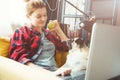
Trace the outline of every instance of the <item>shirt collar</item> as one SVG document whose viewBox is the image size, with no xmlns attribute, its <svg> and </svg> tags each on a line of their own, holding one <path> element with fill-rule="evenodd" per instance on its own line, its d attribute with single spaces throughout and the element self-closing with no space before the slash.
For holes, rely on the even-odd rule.
<svg viewBox="0 0 120 80">
<path fill-rule="evenodd" d="M 35 28 L 31 23 L 30 25 L 27 26 L 29 26 L 31 31 L 35 33 L 33 34 L 36 34 L 40 36 L 41 35 L 39 31 L 38 33 L 36 26 Z M 46 35 L 50 34 L 49 30 L 44 29 L 43 31 L 45 34 Z"/>
<path fill-rule="evenodd" d="M 38 33 L 36 26 L 35 28 L 31 23 L 29 26 L 31 31 L 35 34 L 39 35 L 40 36 L 41 35 L 39 31 Z"/>
</svg>

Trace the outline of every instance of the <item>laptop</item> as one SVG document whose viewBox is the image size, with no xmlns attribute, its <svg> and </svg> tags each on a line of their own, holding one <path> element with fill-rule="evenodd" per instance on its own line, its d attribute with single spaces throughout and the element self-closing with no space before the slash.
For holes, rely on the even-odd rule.
<svg viewBox="0 0 120 80">
<path fill-rule="evenodd" d="M 95 23 L 93 26 L 92 34 L 91 39 L 89 55 L 87 68 L 86 71 L 85 80 L 107 80 L 113 78 L 111 77 L 119 76 L 120 74 L 120 27 L 106 24 L 99 23 Z"/>
</svg>

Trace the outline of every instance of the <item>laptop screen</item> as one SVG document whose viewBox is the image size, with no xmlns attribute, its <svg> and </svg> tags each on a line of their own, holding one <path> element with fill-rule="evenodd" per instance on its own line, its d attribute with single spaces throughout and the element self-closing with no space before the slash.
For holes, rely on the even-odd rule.
<svg viewBox="0 0 120 80">
<path fill-rule="evenodd" d="M 99 23 L 95 23 L 93 26 L 92 35 L 91 37 L 90 48 L 88 62 L 86 73 L 85 80 L 107 80 L 115 76 L 116 76 L 120 75 L 120 27 L 116 26 L 114 26 L 106 24 Z"/>
</svg>

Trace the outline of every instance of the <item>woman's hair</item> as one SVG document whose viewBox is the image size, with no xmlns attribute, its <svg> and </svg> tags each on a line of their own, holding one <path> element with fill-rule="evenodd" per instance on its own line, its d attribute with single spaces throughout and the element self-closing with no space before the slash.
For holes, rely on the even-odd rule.
<svg viewBox="0 0 120 80">
<path fill-rule="evenodd" d="M 41 0 L 25 0 L 23 1 L 27 3 L 26 6 L 26 10 L 28 15 L 31 15 L 36 9 L 45 7 L 46 9 L 46 7 L 45 3 Z"/>
</svg>

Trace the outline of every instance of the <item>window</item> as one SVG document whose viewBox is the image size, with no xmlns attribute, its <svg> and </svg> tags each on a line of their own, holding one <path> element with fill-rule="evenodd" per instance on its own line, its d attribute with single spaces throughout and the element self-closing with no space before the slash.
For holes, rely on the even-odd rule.
<svg viewBox="0 0 120 80">
<path fill-rule="evenodd" d="M 25 7 L 24 9 L 25 5 L 25 2 L 24 4 L 23 0 L 1 0 L 0 3 L 0 11 L 1 9 L 0 14 L 0 35 L 6 34 L 7 36 L 7 34 L 12 32 L 11 25 L 12 23 L 23 24 L 26 22 L 27 22 L 27 20 L 25 14 Z"/>
<path fill-rule="evenodd" d="M 87 16 L 88 17 L 87 11 L 89 11 L 89 8 L 90 2 L 88 2 L 92 0 L 62 0 L 62 4 L 61 17 L 61 23 L 68 24 L 69 24 L 68 32 L 69 30 L 70 32 L 70 34 L 67 34 L 71 36 L 71 38 L 77 37 L 79 33 L 80 25 L 81 20 L 85 18 Z"/>
<path fill-rule="evenodd" d="M 86 10 L 88 6 L 87 7 L 88 0 L 63 0 L 63 2 L 62 0 L 63 4 L 62 7 L 63 5 L 62 12 L 62 16 L 61 21 L 62 23 L 69 24 L 70 25 L 70 29 L 73 30 L 76 28 L 76 29 L 79 28 L 80 19 L 84 17 L 85 16 L 82 12 L 88 11 Z M 76 7 L 79 9 L 74 8 Z"/>
<path fill-rule="evenodd" d="M 1 13 L 0 18 L 1 18 L 0 22 L 1 20 L 3 25 L 4 22 L 4 24 L 14 22 L 22 23 L 27 21 L 26 17 L 25 16 L 25 7 L 24 9 L 25 5 L 25 2 L 24 4 L 23 0 L 2 0 L 0 3 L 0 7 Z"/>
</svg>

